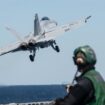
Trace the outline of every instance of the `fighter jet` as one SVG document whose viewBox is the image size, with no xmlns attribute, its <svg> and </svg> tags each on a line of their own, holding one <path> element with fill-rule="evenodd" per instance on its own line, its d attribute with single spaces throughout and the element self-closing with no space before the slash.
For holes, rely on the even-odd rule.
<svg viewBox="0 0 105 105">
<path fill-rule="evenodd" d="M 29 57 L 31 62 L 33 62 L 36 54 L 36 51 L 40 49 L 48 47 L 52 47 L 56 52 L 60 52 L 60 49 L 55 40 L 55 38 L 62 34 L 63 33 L 68 32 L 66 31 L 70 31 L 74 29 L 78 28 L 84 24 L 88 22 L 86 21 L 92 16 L 89 16 L 87 17 L 74 22 L 70 23 L 60 26 L 58 24 L 56 21 L 52 20 L 51 19 L 47 17 L 42 17 L 40 20 L 37 13 L 36 15 L 35 13 L 34 28 L 34 32 L 27 36 L 23 38 L 20 37 L 15 30 L 8 27 L 5 28 L 17 37 L 16 38 L 19 40 L 15 43 L 11 44 L 6 47 L 2 48 L 0 48 L 0 56 L 11 52 L 12 53 L 19 51 L 29 51 L 30 53 Z"/>
</svg>

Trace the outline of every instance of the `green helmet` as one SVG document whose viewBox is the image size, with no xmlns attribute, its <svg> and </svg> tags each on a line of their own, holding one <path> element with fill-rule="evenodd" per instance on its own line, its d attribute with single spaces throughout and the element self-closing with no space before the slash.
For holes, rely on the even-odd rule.
<svg viewBox="0 0 105 105">
<path fill-rule="evenodd" d="M 85 46 L 81 46 L 75 49 L 74 52 L 74 59 L 76 57 L 77 53 L 82 52 L 85 56 L 85 60 L 88 64 L 95 65 L 97 60 L 96 61 L 96 56 L 94 51 L 90 46 L 86 45 Z"/>
</svg>

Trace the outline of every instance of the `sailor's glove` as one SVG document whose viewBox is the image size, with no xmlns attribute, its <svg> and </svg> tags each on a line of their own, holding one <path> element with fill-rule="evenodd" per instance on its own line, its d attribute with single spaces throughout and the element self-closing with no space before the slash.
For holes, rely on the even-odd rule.
<svg viewBox="0 0 105 105">
<path fill-rule="evenodd" d="M 65 88 L 66 88 L 67 93 L 69 93 L 71 90 L 73 86 L 71 84 L 67 84 Z"/>
</svg>

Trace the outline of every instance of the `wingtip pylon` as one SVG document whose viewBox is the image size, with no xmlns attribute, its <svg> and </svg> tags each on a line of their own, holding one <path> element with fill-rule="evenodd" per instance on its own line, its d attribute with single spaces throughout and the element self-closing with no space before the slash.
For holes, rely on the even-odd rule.
<svg viewBox="0 0 105 105">
<path fill-rule="evenodd" d="M 85 23 L 88 22 L 86 21 L 92 17 L 91 15 L 85 18 Z"/>
</svg>

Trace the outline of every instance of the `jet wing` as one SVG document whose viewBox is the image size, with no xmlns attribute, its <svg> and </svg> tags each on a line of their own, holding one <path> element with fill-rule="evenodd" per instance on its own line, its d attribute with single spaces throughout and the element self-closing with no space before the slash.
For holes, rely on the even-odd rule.
<svg viewBox="0 0 105 105">
<path fill-rule="evenodd" d="M 58 26 L 47 31 L 41 35 L 41 34 L 34 37 L 33 36 L 33 40 L 35 40 L 35 43 L 46 41 L 52 40 L 64 33 L 68 31 L 70 31 L 74 29 L 76 29 L 85 24 L 86 22 L 87 24 L 87 20 L 92 16 L 89 16 L 87 17 L 75 22 L 61 26 Z M 6 54 L 10 52 L 13 52 L 22 50 L 21 47 L 22 41 L 20 41 L 16 43 L 3 48 L 0 48 L 0 56 Z"/>
<path fill-rule="evenodd" d="M 87 23 L 88 19 L 92 16 L 88 16 L 88 17 L 81 19 L 72 23 L 67 24 L 62 26 L 58 26 L 49 30 L 50 31 L 45 32 L 43 36 L 42 34 L 37 40 L 37 42 L 46 41 L 53 39 L 54 39 L 64 33 L 68 31 L 71 31 L 78 28 L 86 23 Z"/>
<path fill-rule="evenodd" d="M 20 47 L 21 42 L 17 42 L 17 43 L 9 45 L 3 48 L 0 48 L 0 56 L 6 54 L 10 52 L 13 52 L 21 50 Z"/>
</svg>

